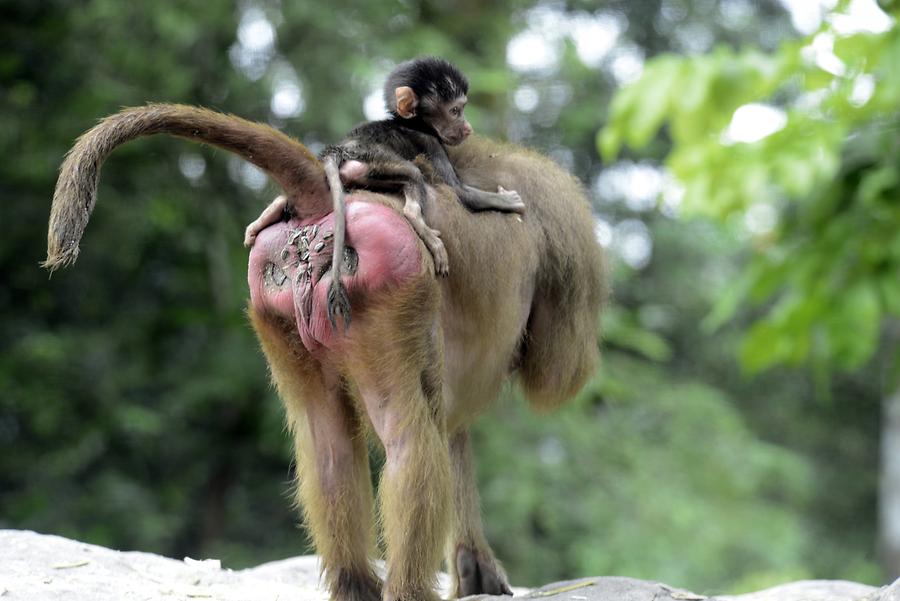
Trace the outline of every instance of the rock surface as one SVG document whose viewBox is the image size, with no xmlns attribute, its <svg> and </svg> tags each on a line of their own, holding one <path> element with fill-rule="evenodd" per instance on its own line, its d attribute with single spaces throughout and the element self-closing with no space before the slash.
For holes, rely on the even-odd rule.
<svg viewBox="0 0 900 601">
<path fill-rule="evenodd" d="M 327 594 L 320 588 L 318 560 L 315 556 L 298 557 L 269 563 L 245 570 L 222 569 L 217 560 L 176 560 L 139 552 L 120 552 L 55 536 L 15 530 L 0 530 L 0 601 L 196 601 L 200 600 L 225 601 L 327 601 Z M 879 588 L 843 581 L 808 581 L 791 583 L 755 593 L 735 596 L 706 597 L 658 583 L 622 577 L 598 577 L 551 584 L 534 590 L 516 589 L 516 596 L 545 601 L 749 601 L 900 601 L 900 580 L 887 587 Z M 441 582 L 446 595 L 447 579 L 443 576 Z"/>
</svg>

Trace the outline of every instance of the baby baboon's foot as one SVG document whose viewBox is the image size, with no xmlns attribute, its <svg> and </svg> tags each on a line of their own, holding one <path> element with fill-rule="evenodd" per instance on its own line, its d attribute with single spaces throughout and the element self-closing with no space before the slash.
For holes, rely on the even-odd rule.
<svg viewBox="0 0 900 601">
<path fill-rule="evenodd" d="M 505 190 L 502 186 L 498 186 L 498 193 L 501 197 L 502 209 L 507 211 L 514 212 L 521 214 L 525 212 L 525 205 L 520 196 L 519 193 L 513 190 Z"/>
<path fill-rule="evenodd" d="M 456 552 L 456 598 L 477 594 L 500 595 L 513 595 L 512 591 L 504 572 L 496 560 L 491 556 L 464 545 L 460 545 Z"/>
<path fill-rule="evenodd" d="M 254 223 L 247 226 L 245 230 L 245 234 L 243 243 L 245 247 L 249 248 L 252 247 L 258 234 L 260 230 L 257 228 L 255 223 Z"/>
<path fill-rule="evenodd" d="M 433 257 L 434 267 L 436 275 L 442 277 L 447 277 L 449 274 L 449 258 L 445 247 L 440 237 L 440 231 L 432 229 L 431 236 L 427 245 Z"/>
<path fill-rule="evenodd" d="M 252 248 L 258 233 L 267 227 L 283 219 L 288 207 L 288 198 L 284 195 L 280 195 L 266 208 L 256 220 L 249 224 L 245 230 L 244 245 Z"/>
</svg>

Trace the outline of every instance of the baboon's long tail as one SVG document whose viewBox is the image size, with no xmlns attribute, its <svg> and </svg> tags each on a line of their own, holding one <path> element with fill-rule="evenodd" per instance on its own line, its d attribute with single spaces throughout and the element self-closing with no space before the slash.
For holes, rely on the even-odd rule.
<svg viewBox="0 0 900 601">
<path fill-rule="evenodd" d="M 80 241 L 96 201 L 96 194 L 101 164 L 114 148 L 137 137 L 163 133 L 216 146 L 235 153 L 265 171 L 282 186 L 298 215 L 322 215 L 332 209 L 324 172 L 320 163 L 300 142 L 269 126 L 198 107 L 172 104 L 151 104 L 143 107 L 131 108 L 106 118 L 80 137 L 62 164 L 53 199 L 48 230 L 48 257 L 42 265 L 51 270 L 72 264 L 78 256 Z"/>
</svg>

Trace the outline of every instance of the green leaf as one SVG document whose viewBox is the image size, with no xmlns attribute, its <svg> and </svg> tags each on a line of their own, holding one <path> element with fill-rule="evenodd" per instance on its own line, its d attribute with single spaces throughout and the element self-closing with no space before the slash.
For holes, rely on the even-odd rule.
<svg viewBox="0 0 900 601">
<path fill-rule="evenodd" d="M 648 63 L 640 79 L 624 91 L 620 97 L 615 100 L 611 120 L 617 122 L 624 139 L 632 148 L 639 149 L 645 147 L 661 127 L 670 109 L 672 99 L 678 97 L 681 88 L 679 78 L 683 72 L 682 59 L 671 55 L 661 55 Z"/>
<path fill-rule="evenodd" d="M 603 330 L 606 343 L 634 351 L 653 361 L 665 361 L 671 358 L 672 350 L 668 342 L 661 336 L 637 324 L 633 315 L 622 310 L 610 309 L 604 316 Z"/>
<path fill-rule="evenodd" d="M 791 343 L 781 333 L 777 327 L 768 322 L 764 321 L 755 324 L 745 336 L 740 348 L 740 358 L 742 366 L 750 373 L 756 373 L 772 367 L 776 364 L 786 362 L 792 355 Z"/>
<path fill-rule="evenodd" d="M 618 129 L 612 125 L 608 125 L 599 131 L 596 136 L 596 145 L 599 153 L 603 159 L 608 162 L 615 161 L 621 148 L 623 141 Z"/>
<path fill-rule="evenodd" d="M 880 331 L 881 311 L 877 287 L 861 282 L 851 287 L 841 299 L 840 303 L 828 322 L 831 336 L 835 343 L 838 362 L 848 368 L 855 368 L 870 358 L 876 348 Z"/>
</svg>

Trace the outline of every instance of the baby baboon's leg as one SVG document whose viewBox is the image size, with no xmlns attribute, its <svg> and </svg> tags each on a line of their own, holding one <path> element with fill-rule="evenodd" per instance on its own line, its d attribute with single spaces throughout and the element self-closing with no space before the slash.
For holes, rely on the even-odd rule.
<svg viewBox="0 0 900 601">
<path fill-rule="evenodd" d="M 368 560 L 374 551 L 373 498 L 364 430 L 354 406 L 341 387 L 337 375 L 326 370 L 305 351 L 298 340 L 292 341 L 283 330 L 251 309 L 250 315 L 269 363 L 273 379 L 286 408 L 288 424 L 294 438 L 297 475 L 297 497 L 305 515 L 305 521 L 322 560 L 331 597 L 335 601 L 381 601 L 382 593 L 381 585 Z"/>
<path fill-rule="evenodd" d="M 422 173 L 414 163 L 389 156 L 376 155 L 367 161 L 368 169 L 364 172 L 359 169 L 355 170 L 351 179 L 346 180 L 348 184 L 376 190 L 401 187 L 405 201 L 403 213 L 418 236 L 422 239 L 433 258 L 436 275 L 444 276 L 449 275 L 449 259 L 439 231 L 430 227 L 424 219 L 423 207 L 428 198 L 426 184 Z"/>
<path fill-rule="evenodd" d="M 462 429 L 450 437 L 451 476 L 453 489 L 454 511 L 447 552 L 447 564 L 454 587 L 452 597 L 459 598 L 473 594 L 506 595 L 512 594 L 506 575 L 494 556 L 484 536 L 468 430 Z"/>
<path fill-rule="evenodd" d="M 386 458 L 379 489 L 381 520 L 386 550 L 387 576 L 384 587 L 384 601 L 438 601 L 434 589 L 436 573 L 440 565 L 442 546 L 447 537 L 451 501 L 449 453 L 446 435 L 442 389 L 441 333 L 437 320 L 437 288 L 431 279 L 425 294 L 407 289 L 393 295 L 389 302 L 375 303 L 363 322 L 357 326 L 351 370 L 375 432 L 384 445 Z"/>
<path fill-rule="evenodd" d="M 423 241 L 433 257 L 435 273 L 440 276 L 449 276 L 449 258 L 445 247 L 440 237 L 440 232 L 432 228 L 425 222 L 422 212 L 423 203 L 427 197 L 427 190 L 423 180 L 408 182 L 403 188 L 403 192 L 405 201 L 403 209 L 404 215 L 411 225 L 416 233 Z"/>
</svg>

